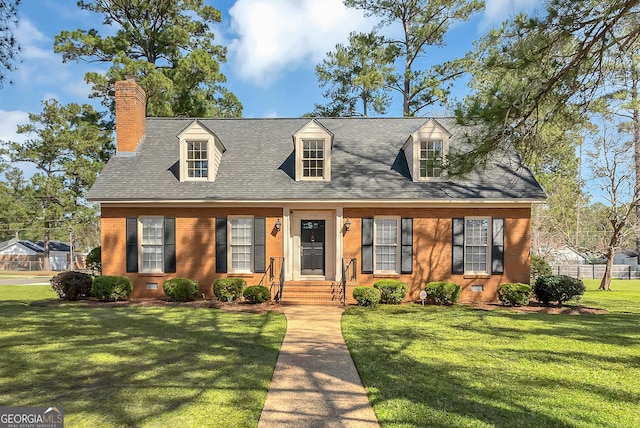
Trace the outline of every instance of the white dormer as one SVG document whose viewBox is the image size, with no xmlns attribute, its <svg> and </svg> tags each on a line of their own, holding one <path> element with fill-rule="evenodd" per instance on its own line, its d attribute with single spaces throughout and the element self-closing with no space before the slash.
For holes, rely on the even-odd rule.
<svg viewBox="0 0 640 428">
<path fill-rule="evenodd" d="M 316 120 L 312 119 L 303 126 L 293 135 L 293 139 L 295 155 L 295 177 L 296 181 L 330 181 L 331 177 L 331 152 L 334 135 L 326 128 Z"/>
<path fill-rule="evenodd" d="M 180 147 L 180 181 L 214 181 L 221 161 L 222 155 L 226 150 L 223 144 L 216 135 L 197 120 L 195 120 L 178 135 Z"/>
<path fill-rule="evenodd" d="M 444 163 L 449 150 L 449 141 L 452 134 L 448 131 L 434 119 L 430 119 L 414 132 L 409 137 L 403 146 L 404 153 L 412 176 L 413 181 L 438 181 L 444 179 L 445 174 L 444 167 Z"/>
</svg>

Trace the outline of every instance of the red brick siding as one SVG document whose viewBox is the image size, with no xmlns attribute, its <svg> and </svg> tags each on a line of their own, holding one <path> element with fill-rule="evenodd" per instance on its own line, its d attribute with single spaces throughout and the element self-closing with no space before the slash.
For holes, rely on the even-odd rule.
<svg viewBox="0 0 640 428">
<path fill-rule="evenodd" d="M 266 208 L 257 210 L 250 208 L 224 209 L 212 208 L 115 208 L 103 206 L 101 222 L 103 257 L 103 275 L 126 275 L 134 281 L 133 297 L 163 297 L 162 285 L 168 278 L 181 277 L 197 280 L 200 285 L 200 293 L 204 293 L 207 297 L 212 297 L 212 283 L 216 278 L 240 276 L 246 280 L 248 285 L 256 285 L 262 277 L 262 272 L 250 275 L 223 274 L 215 272 L 215 218 L 233 215 L 249 215 L 266 217 L 267 236 L 266 243 L 267 262 L 269 257 L 282 257 L 282 232 L 275 233 L 275 224 L 278 219 L 282 219 L 282 208 Z M 156 274 L 126 273 L 126 218 L 148 215 L 176 217 L 176 273 L 168 274 Z M 158 283 L 158 290 L 146 290 L 146 283 Z"/>
<path fill-rule="evenodd" d="M 529 283 L 530 221 L 530 208 L 497 209 L 493 208 L 468 208 L 452 209 L 444 208 L 422 209 L 404 209 L 344 208 L 344 216 L 350 218 L 351 224 L 350 231 L 344 234 L 344 258 L 358 258 L 358 285 L 372 286 L 375 281 L 381 278 L 371 274 L 362 274 L 361 269 L 361 250 L 360 252 L 362 218 L 389 215 L 413 218 L 413 274 L 405 274 L 394 277 L 407 283 L 409 288 L 407 299 L 416 300 L 420 291 L 428 281 L 451 280 L 462 287 L 461 301 L 496 301 L 497 289 L 501 284 L 509 282 Z M 478 216 L 501 217 L 505 219 L 504 262 L 504 274 L 485 277 L 471 277 L 463 275 L 452 275 L 452 217 Z M 482 292 L 471 291 L 471 286 L 476 284 L 484 287 Z"/>
</svg>

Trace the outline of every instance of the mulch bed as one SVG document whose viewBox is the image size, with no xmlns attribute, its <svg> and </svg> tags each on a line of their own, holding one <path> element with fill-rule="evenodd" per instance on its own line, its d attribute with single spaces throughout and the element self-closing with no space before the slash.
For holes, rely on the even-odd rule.
<svg viewBox="0 0 640 428">
<path fill-rule="evenodd" d="M 588 314 L 593 314 L 597 315 L 608 314 L 608 311 L 599 308 L 595 308 L 577 305 L 578 306 L 566 306 L 544 305 L 532 300 L 528 306 L 521 306 L 511 307 L 503 305 L 499 303 L 471 303 L 465 304 L 468 306 L 485 310 L 506 309 L 517 312 L 557 314 L 579 315 Z"/>
<path fill-rule="evenodd" d="M 129 306 L 140 307 L 186 307 L 213 308 L 233 312 L 243 312 L 260 314 L 272 311 L 283 312 L 283 307 L 271 301 L 260 304 L 252 304 L 245 302 L 225 302 L 209 299 L 200 299 L 189 302 L 172 302 L 160 299 L 137 299 L 121 302 L 101 302 L 94 298 L 76 301 L 78 304 L 93 307 L 124 307 Z M 547 306 L 533 301 L 527 306 L 508 307 L 499 303 L 460 303 L 462 305 L 484 310 L 506 309 L 517 312 L 578 315 L 589 314 L 599 315 L 609 313 L 603 309 L 581 306 Z M 31 302 L 31 306 L 57 306 L 62 303 L 68 303 L 62 299 Z"/>
<path fill-rule="evenodd" d="M 126 307 L 130 306 L 137 307 L 184 307 L 213 308 L 233 312 L 262 313 L 266 313 L 270 311 L 283 312 L 282 307 L 274 302 L 267 302 L 260 304 L 252 304 L 245 302 L 223 302 L 215 300 L 206 299 L 204 300 L 200 299 L 189 302 L 173 302 L 161 299 L 133 299 L 129 301 L 107 302 L 102 302 L 94 298 L 89 298 L 76 301 L 77 304 L 92 307 Z M 59 300 L 49 300 L 32 302 L 30 306 L 42 306 L 44 307 L 57 306 L 63 303 L 70 303 L 61 299 Z"/>
</svg>

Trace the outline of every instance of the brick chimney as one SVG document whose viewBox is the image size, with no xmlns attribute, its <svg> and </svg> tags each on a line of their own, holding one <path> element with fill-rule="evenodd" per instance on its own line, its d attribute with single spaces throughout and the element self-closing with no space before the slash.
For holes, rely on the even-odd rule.
<svg viewBox="0 0 640 428">
<path fill-rule="evenodd" d="M 141 141 L 146 131 L 146 95 L 144 91 L 137 83 L 136 78 L 127 76 L 126 80 L 115 82 L 116 126 L 116 145 L 117 153 L 131 153 L 135 152 L 138 145 Z"/>
</svg>

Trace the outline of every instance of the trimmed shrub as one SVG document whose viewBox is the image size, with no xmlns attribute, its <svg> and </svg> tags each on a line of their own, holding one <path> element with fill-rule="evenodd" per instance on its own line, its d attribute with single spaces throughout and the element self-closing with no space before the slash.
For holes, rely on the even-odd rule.
<svg viewBox="0 0 640 428">
<path fill-rule="evenodd" d="M 355 287 L 353 291 L 353 296 L 360 306 L 375 307 L 379 303 L 381 296 L 380 290 L 375 288 L 362 286 L 363 287 Z"/>
<path fill-rule="evenodd" d="M 499 299 L 503 304 L 513 306 L 525 306 L 529 304 L 532 293 L 532 287 L 529 285 L 521 283 L 507 283 L 500 286 L 497 293 Z"/>
<path fill-rule="evenodd" d="M 538 302 L 545 304 L 552 302 L 557 302 L 560 306 L 565 302 L 573 299 L 578 300 L 583 295 L 586 290 L 584 283 L 579 279 L 564 275 L 550 275 L 546 276 L 541 276 L 536 279 L 533 289 L 533 292 Z"/>
<path fill-rule="evenodd" d="M 92 277 L 86 273 L 73 271 L 66 271 L 58 274 L 51 279 L 52 289 L 57 293 L 60 298 L 71 301 L 89 297 L 91 293 L 92 281 Z"/>
<path fill-rule="evenodd" d="M 250 286 L 243 290 L 243 296 L 248 302 L 253 303 L 262 303 L 268 301 L 271 297 L 269 289 L 265 286 L 255 285 L 257 286 Z"/>
<path fill-rule="evenodd" d="M 399 304 L 405 297 L 407 293 L 408 289 L 407 284 L 398 280 L 379 280 L 374 283 L 374 287 L 380 291 L 380 303 L 387 304 Z"/>
<path fill-rule="evenodd" d="M 102 275 L 101 256 L 101 247 L 99 246 L 94 248 L 90 251 L 86 257 L 85 262 L 88 269 L 89 269 L 98 275 Z"/>
<path fill-rule="evenodd" d="M 91 290 L 94 297 L 101 301 L 127 301 L 133 289 L 133 283 L 128 277 L 118 276 L 99 276 L 94 278 Z"/>
<path fill-rule="evenodd" d="M 214 281 L 213 290 L 214 294 L 219 300 L 224 301 L 230 302 L 239 299 L 243 294 L 243 290 L 246 286 L 246 281 L 241 278 L 220 278 Z"/>
<path fill-rule="evenodd" d="M 452 305 L 458 302 L 461 292 L 461 287 L 453 282 L 442 281 L 428 282 L 425 287 L 425 291 L 427 295 L 427 299 L 433 303 L 439 305 Z"/>
<path fill-rule="evenodd" d="M 552 275 L 552 271 L 551 267 L 542 257 L 535 255 L 531 255 L 530 268 L 530 278 L 536 279 L 540 276 L 547 276 Z"/>
<path fill-rule="evenodd" d="M 174 278 L 164 282 L 163 287 L 164 292 L 171 301 L 190 301 L 194 300 L 199 290 L 199 282 L 184 278 Z"/>
</svg>

